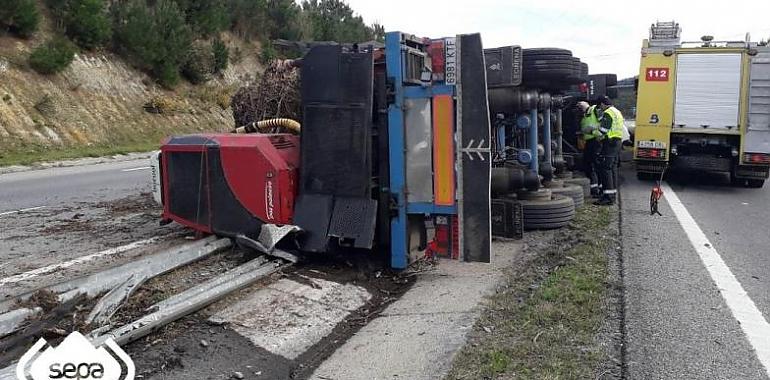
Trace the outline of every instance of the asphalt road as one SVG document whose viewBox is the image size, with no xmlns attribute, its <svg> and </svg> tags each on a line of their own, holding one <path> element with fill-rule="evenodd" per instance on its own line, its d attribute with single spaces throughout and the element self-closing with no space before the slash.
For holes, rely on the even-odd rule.
<svg viewBox="0 0 770 380">
<path fill-rule="evenodd" d="M 770 185 L 762 189 L 749 189 L 730 187 L 726 177 L 705 175 L 672 177 L 668 183 L 710 243 L 697 250 L 690 239 L 692 228 L 685 229 L 667 200 L 661 200 L 660 209 L 663 216 L 649 216 L 649 196 L 652 182 L 639 182 L 632 170 L 624 170 L 621 190 L 622 202 L 623 265 L 625 290 L 626 358 L 628 379 L 768 379 L 767 372 L 759 358 L 769 354 L 756 352 L 757 342 L 770 345 L 770 335 L 751 342 L 744 330 L 753 328 L 736 320 L 736 303 L 729 304 L 725 298 L 733 297 L 714 281 L 721 278 L 712 264 L 708 270 L 702 259 L 703 251 L 716 251 L 759 311 L 754 315 L 767 321 L 770 314 L 770 227 Z M 763 321 L 756 321 L 761 328 Z"/>
<path fill-rule="evenodd" d="M 149 162 L 146 158 L 140 160 L 122 161 L 90 165 L 41 169 L 0 175 L 0 224 L 3 216 L 15 211 L 41 207 L 51 207 L 76 202 L 108 201 L 151 190 Z"/>
</svg>

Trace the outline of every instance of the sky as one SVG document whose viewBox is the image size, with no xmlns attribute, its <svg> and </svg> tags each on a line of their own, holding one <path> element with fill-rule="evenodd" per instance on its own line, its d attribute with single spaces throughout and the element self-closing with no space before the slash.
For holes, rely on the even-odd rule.
<svg viewBox="0 0 770 380">
<path fill-rule="evenodd" d="M 377 22 L 385 26 L 386 31 L 400 31 L 424 37 L 436 38 L 465 33 L 480 32 L 485 47 L 516 45 L 524 47 L 558 47 L 572 50 L 573 54 L 589 64 L 589 73 L 616 73 L 620 79 L 638 75 L 641 41 L 648 37 L 650 24 L 659 21 L 676 21 L 682 27 L 682 41 L 698 41 L 702 35 L 712 35 L 717 40 L 744 40 L 747 31 L 754 42 L 770 37 L 770 0 L 692 1 L 660 0 L 588 2 L 555 0 L 524 1 L 516 0 L 347 0 L 350 6 L 369 23 Z"/>
</svg>

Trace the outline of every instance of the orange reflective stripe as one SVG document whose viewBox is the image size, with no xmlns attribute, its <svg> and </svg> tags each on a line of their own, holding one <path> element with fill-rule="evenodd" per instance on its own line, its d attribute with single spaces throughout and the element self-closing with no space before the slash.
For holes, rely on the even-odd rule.
<svg viewBox="0 0 770 380">
<path fill-rule="evenodd" d="M 455 158 L 454 151 L 454 102 L 451 95 L 437 95 L 433 97 L 433 155 L 434 177 L 434 205 L 450 206 L 455 204 L 455 181 L 454 162 Z"/>
</svg>

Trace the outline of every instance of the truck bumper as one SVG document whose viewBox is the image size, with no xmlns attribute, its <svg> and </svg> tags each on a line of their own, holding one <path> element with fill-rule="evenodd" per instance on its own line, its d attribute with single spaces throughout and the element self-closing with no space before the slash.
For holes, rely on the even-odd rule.
<svg viewBox="0 0 770 380">
<path fill-rule="evenodd" d="M 688 155 L 684 156 L 678 156 L 672 160 L 672 168 L 708 172 L 723 172 L 728 173 L 732 171 L 733 162 L 731 158 L 716 157 L 708 155 Z"/>
<path fill-rule="evenodd" d="M 659 174 L 664 171 L 664 170 L 667 165 L 667 161 L 643 160 L 636 159 L 635 161 L 636 171 L 639 173 L 650 173 Z"/>
<path fill-rule="evenodd" d="M 742 179 L 767 179 L 770 173 L 770 166 L 750 165 L 737 165 L 733 174 L 735 178 Z"/>
</svg>

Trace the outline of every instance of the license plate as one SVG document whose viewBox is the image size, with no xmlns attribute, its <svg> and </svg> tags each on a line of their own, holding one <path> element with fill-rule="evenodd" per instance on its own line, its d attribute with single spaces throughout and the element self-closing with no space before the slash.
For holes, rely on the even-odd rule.
<svg viewBox="0 0 770 380">
<path fill-rule="evenodd" d="M 642 148 L 644 148 L 665 149 L 666 145 L 665 143 L 658 141 L 638 141 L 637 143 L 637 147 Z"/>
</svg>

